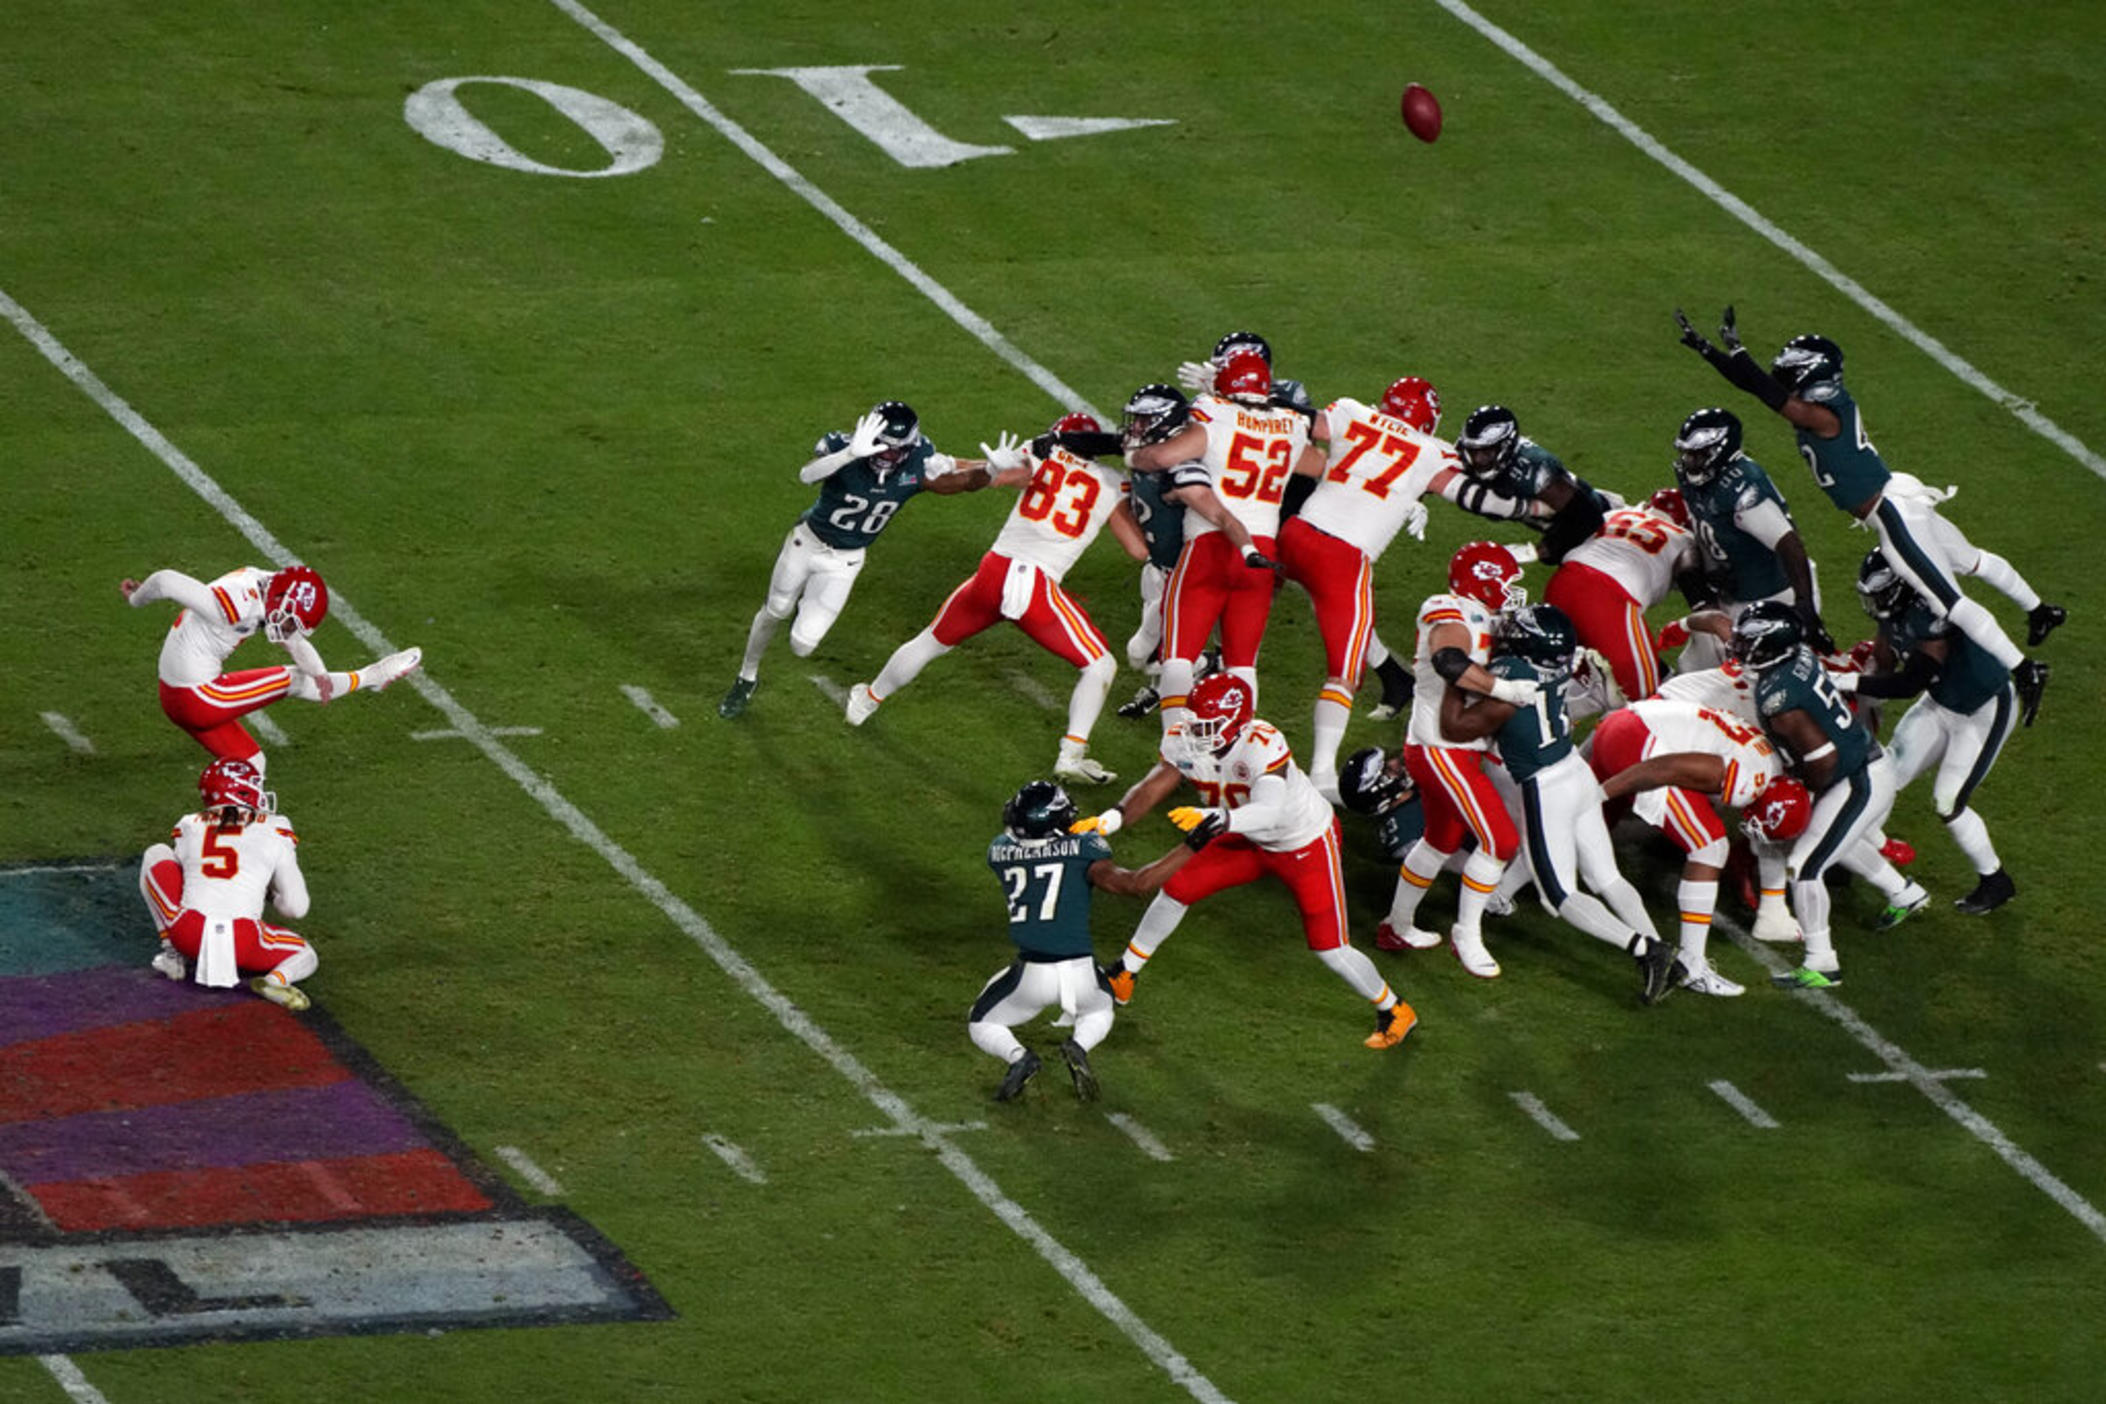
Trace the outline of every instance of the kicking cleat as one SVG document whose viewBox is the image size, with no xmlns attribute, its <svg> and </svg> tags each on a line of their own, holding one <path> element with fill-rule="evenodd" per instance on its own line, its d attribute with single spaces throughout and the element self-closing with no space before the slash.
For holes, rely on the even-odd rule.
<svg viewBox="0 0 2106 1404">
<path fill-rule="evenodd" d="M 2037 716 L 2049 673 L 2047 665 L 2031 659 L 2026 659 L 2012 669 L 2011 676 L 2020 704 L 2022 724 L 2030 728 Z"/>
<path fill-rule="evenodd" d="M 1795 943 L 1802 940 L 1801 930 L 1787 909 L 1780 906 L 1759 910 L 1751 931 L 1754 938 L 1761 941 L 1777 943 Z"/>
<path fill-rule="evenodd" d="M 757 679 L 742 678 L 737 678 L 718 704 L 718 713 L 722 718 L 735 719 L 744 713 L 757 686 Z"/>
<path fill-rule="evenodd" d="M 1724 977 L 1707 964 L 1702 964 L 1690 969 L 1684 961 L 1685 972 L 1679 982 L 1679 987 L 1703 995 L 1722 997 L 1736 997 L 1745 993 L 1745 986 Z"/>
<path fill-rule="evenodd" d="M 881 701 L 872 692 L 868 684 L 858 683 L 851 688 L 845 704 L 845 716 L 850 726 L 862 726 L 879 707 Z"/>
<path fill-rule="evenodd" d="M 1664 998 L 1688 973 L 1674 951 L 1662 941 L 1653 938 L 1633 954 L 1642 976 L 1641 1003 L 1650 1006 Z"/>
<path fill-rule="evenodd" d="M 1898 926 L 1910 916 L 1927 905 L 1930 899 L 1929 893 L 1918 884 L 1912 882 L 1893 903 L 1885 908 L 1875 922 L 1875 928 L 1884 931 Z"/>
<path fill-rule="evenodd" d="M 1063 756 L 1052 770 L 1054 779 L 1063 783 L 1097 785 L 1109 783 L 1117 779 L 1116 773 L 1109 771 L 1097 761 L 1085 755 L 1071 757 Z"/>
<path fill-rule="evenodd" d="M 170 980 L 181 981 L 187 977 L 186 959 L 170 943 L 163 941 L 160 949 L 150 963 L 152 969 Z"/>
<path fill-rule="evenodd" d="M 1467 933 L 1456 927 L 1450 934 L 1451 944 L 1458 959 L 1468 973 L 1482 979 L 1496 978 L 1502 973 L 1499 965 L 1489 952 L 1480 933 Z"/>
<path fill-rule="evenodd" d="M 1414 1010 L 1400 998 L 1390 1008 L 1377 1011 L 1377 1029 L 1364 1040 L 1364 1046 L 1374 1050 L 1392 1047 L 1401 1042 L 1417 1024 L 1417 1017 Z"/>
<path fill-rule="evenodd" d="M 1959 912 L 1970 915 L 1985 915 L 2012 899 L 2016 894 L 2015 882 L 2000 868 L 1994 872 L 1982 877 L 1975 889 L 1954 903 Z"/>
<path fill-rule="evenodd" d="M 1117 1005 L 1128 1005 L 1133 997 L 1137 972 L 1128 970 L 1120 960 L 1101 968 L 1100 973 L 1104 986 L 1112 995 Z"/>
<path fill-rule="evenodd" d="M 421 664 L 421 648 L 412 647 L 377 660 L 361 672 L 360 685 L 377 692 L 415 671 Z"/>
<path fill-rule="evenodd" d="M 2028 612 L 2028 646 L 2037 646 L 2043 643 L 2051 632 L 2067 621 L 2067 611 L 2062 607 L 2044 601 Z"/>
<path fill-rule="evenodd" d="M 1516 909 L 1515 897 L 1496 891 L 1487 896 L 1484 913 L 1487 918 L 1504 918 L 1512 915 Z"/>
<path fill-rule="evenodd" d="M 1881 857 L 1891 864 L 1900 867 L 1911 865 L 1915 861 L 1917 854 L 1913 846 L 1905 840 L 1889 837 L 1881 846 L 1879 850 Z"/>
<path fill-rule="evenodd" d="M 1072 1037 L 1063 1041 L 1059 1049 L 1069 1069 L 1075 1092 L 1079 1100 L 1086 1102 L 1095 1100 L 1098 1096 L 1099 1086 L 1085 1050 Z"/>
<path fill-rule="evenodd" d="M 1042 1061 L 1029 1048 L 1025 1048 L 1020 1057 L 1010 1063 L 994 1099 L 1000 1102 L 1012 1101 L 1021 1095 L 1026 1085 L 1042 1068 Z"/>
<path fill-rule="evenodd" d="M 1405 927 L 1401 932 L 1388 920 L 1384 920 L 1378 927 L 1375 939 L 1376 948 L 1388 951 L 1435 948 L 1442 944 L 1443 938 L 1437 933 L 1410 926 Z"/>
<path fill-rule="evenodd" d="M 253 992 L 290 1011 L 296 1012 L 308 1009 L 311 1003 L 309 997 L 296 986 L 267 974 L 251 978 L 248 983 Z"/>
<path fill-rule="evenodd" d="M 1131 720 L 1144 718 L 1156 710 L 1160 702 L 1160 694 L 1154 686 L 1143 685 L 1130 700 L 1116 708 L 1116 713 L 1119 717 Z"/>
<path fill-rule="evenodd" d="M 1809 966 L 1801 966 L 1793 971 L 1773 976 L 1772 983 L 1779 988 L 1825 990 L 1841 987 L 1840 970 L 1821 971 Z"/>
</svg>

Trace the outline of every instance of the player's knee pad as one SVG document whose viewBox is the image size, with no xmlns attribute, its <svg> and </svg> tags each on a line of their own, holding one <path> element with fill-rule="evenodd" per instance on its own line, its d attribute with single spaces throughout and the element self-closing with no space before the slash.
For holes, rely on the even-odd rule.
<svg viewBox="0 0 2106 1404">
<path fill-rule="evenodd" d="M 1688 862 L 1709 866 L 1714 868 L 1723 869 L 1727 862 L 1730 850 L 1730 840 L 1722 835 L 1697 848 L 1688 852 L 1686 858 Z"/>
<path fill-rule="evenodd" d="M 790 637 L 790 650 L 796 657 L 808 657 L 815 651 L 824 636 L 808 637 L 793 630 Z"/>
<path fill-rule="evenodd" d="M 1084 680 L 1109 685 L 1117 670 L 1116 660 L 1108 653 L 1098 656 L 1080 670 Z"/>
</svg>

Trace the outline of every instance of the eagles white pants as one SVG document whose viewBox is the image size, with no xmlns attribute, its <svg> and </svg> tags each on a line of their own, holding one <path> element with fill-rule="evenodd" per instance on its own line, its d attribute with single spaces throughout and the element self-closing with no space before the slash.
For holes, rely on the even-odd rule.
<svg viewBox="0 0 2106 1404">
<path fill-rule="evenodd" d="M 1944 707 L 1927 696 L 1920 698 L 1898 722 L 1891 741 L 1896 790 L 1900 791 L 1931 766 L 1936 766 L 1933 795 L 1938 814 L 1948 822 L 1968 807 L 1972 793 L 1989 772 L 2010 733 L 2017 710 L 2014 690 L 2008 684 L 1999 695 L 1971 713 L 1963 714 Z"/>
<path fill-rule="evenodd" d="M 1057 1003 L 1065 1014 L 1074 1018 L 1074 1040 L 1085 1049 L 1093 1048 L 1110 1032 L 1116 1003 L 1104 985 L 1093 957 L 1080 956 L 1058 961 L 1017 960 L 987 981 L 969 1013 L 969 1029 L 977 1046 L 1005 1060 L 1015 1040 L 1008 1030 L 1028 1021 Z"/>
<path fill-rule="evenodd" d="M 791 630 L 792 649 L 800 656 L 809 655 L 823 639 L 845 607 L 866 558 L 866 548 L 838 549 L 821 542 L 800 520 L 790 531 L 774 566 L 764 609 L 774 618 L 787 618 L 795 608 L 797 616 Z"/>
<path fill-rule="evenodd" d="M 1140 570 L 1139 589 L 1142 605 L 1142 614 L 1138 628 L 1125 645 L 1127 661 L 1135 671 L 1145 671 L 1162 638 L 1163 626 L 1161 603 L 1167 572 L 1152 563 L 1143 563 Z"/>
<path fill-rule="evenodd" d="M 1893 807 L 1896 791 L 1895 769 L 1892 759 L 1884 752 L 1872 760 L 1862 771 L 1841 783 L 1833 784 L 1816 796 L 1808 826 L 1793 845 L 1787 860 L 1787 876 L 1793 882 L 1819 881 L 1830 865 L 1843 853 L 1881 830 Z"/>
</svg>

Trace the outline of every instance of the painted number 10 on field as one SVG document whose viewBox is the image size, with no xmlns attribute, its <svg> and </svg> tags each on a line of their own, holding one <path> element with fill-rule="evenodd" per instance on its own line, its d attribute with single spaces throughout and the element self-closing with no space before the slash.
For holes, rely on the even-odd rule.
<svg viewBox="0 0 2106 1404">
<path fill-rule="evenodd" d="M 414 91 L 405 101 L 404 116 L 411 127 L 431 142 L 474 160 L 538 175 L 593 178 L 630 174 L 655 164 L 663 153 L 663 136 L 646 118 L 599 94 L 542 80 L 507 76 L 471 76 L 435 80 Z M 898 164 L 912 168 L 944 167 L 979 158 L 1015 154 L 1011 146 L 971 144 L 945 135 L 876 83 L 871 75 L 902 71 L 900 65 L 835 66 L 729 70 L 738 76 L 783 78 L 801 88 Z M 606 164 L 589 170 L 557 166 L 524 155 L 466 108 L 460 90 L 473 85 L 500 85 L 533 94 L 582 130 L 607 154 Z M 1001 120 L 1030 141 L 1047 141 L 1172 123 L 1175 119 L 1006 115 Z"/>
</svg>

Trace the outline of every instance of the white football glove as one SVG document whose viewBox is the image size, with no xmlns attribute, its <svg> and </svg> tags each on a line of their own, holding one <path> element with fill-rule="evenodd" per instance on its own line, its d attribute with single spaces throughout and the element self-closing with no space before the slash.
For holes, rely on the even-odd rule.
<svg viewBox="0 0 2106 1404">
<path fill-rule="evenodd" d="M 1540 695 L 1540 687 L 1535 681 L 1523 679 L 1501 679 L 1496 680 L 1488 695 L 1494 699 L 1518 707 L 1531 706 Z"/>
<path fill-rule="evenodd" d="M 990 468 L 998 472 L 1020 467 L 1025 463 L 1025 455 L 1015 434 L 1005 431 L 1000 436 L 998 444 L 992 448 L 983 441 L 979 446 Z"/>
<path fill-rule="evenodd" d="M 867 458 L 876 454 L 883 446 L 882 435 L 885 425 L 883 416 L 873 411 L 860 418 L 856 423 L 849 442 L 849 450 L 856 458 Z"/>
<path fill-rule="evenodd" d="M 1404 530 L 1415 540 L 1424 541 L 1429 518 L 1428 510 L 1421 500 L 1415 499 L 1406 506 L 1403 521 Z"/>
<path fill-rule="evenodd" d="M 1180 364 L 1176 375 L 1181 386 L 1189 390 L 1211 390 L 1218 369 L 1211 361 L 1199 362 L 1186 361 Z"/>
</svg>

